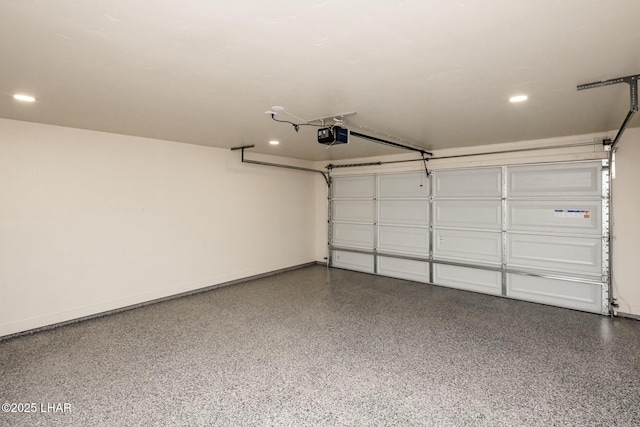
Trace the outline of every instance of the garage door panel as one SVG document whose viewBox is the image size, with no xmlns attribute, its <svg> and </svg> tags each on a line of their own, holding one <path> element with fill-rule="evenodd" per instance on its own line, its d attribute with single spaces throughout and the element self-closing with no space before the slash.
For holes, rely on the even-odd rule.
<svg viewBox="0 0 640 427">
<path fill-rule="evenodd" d="M 486 229 L 501 230 L 502 222 L 502 204 L 500 200 L 436 200 L 434 203 L 434 226 L 439 227 L 464 228 Z"/>
<path fill-rule="evenodd" d="M 485 197 L 491 197 L 500 198 L 502 195 L 502 168 L 485 168 L 483 169 L 474 169 L 443 171 L 438 171 L 434 173 L 434 197 L 445 198 L 468 197 L 474 198 Z"/>
<path fill-rule="evenodd" d="M 394 174 L 385 174 L 379 175 L 378 194 L 379 198 L 428 198 L 430 194 L 429 190 L 428 179 L 425 172 L 419 172 Z"/>
<path fill-rule="evenodd" d="M 502 285 L 501 272 L 441 264 L 434 264 L 433 268 L 434 274 L 433 282 L 436 284 L 465 290 L 497 295 L 501 295 Z"/>
<path fill-rule="evenodd" d="M 545 233 L 562 233 L 602 235 L 602 209 L 600 200 L 564 200 L 560 201 L 528 200 L 518 200 L 516 201 L 508 201 L 507 208 L 507 230 L 520 231 L 527 231 Z"/>
<path fill-rule="evenodd" d="M 513 274 L 507 274 L 507 296 L 519 299 L 597 313 L 602 313 L 602 285 L 530 276 Z"/>
<path fill-rule="evenodd" d="M 566 272 L 589 275 L 600 275 L 602 271 L 602 240 L 598 238 L 588 238 L 553 236 L 524 235 L 510 234 L 507 238 L 507 266 L 512 267 L 519 267 Z"/>
<path fill-rule="evenodd" d="M 390 224 L 423 225 L 429 225 L 429 200 L 382 200 L 378 201 L 379 209 L 378 221 L 381 223 Z"/>
<path fill-rule="evenodd" d="M 429 264 L 428 262 L 379 256 L 378 259 L 378 273 L 386 276 L 428 283 L 429 281 Z"/>
<path fill-rule="evenodd" d="M 333 220 L 338 221 L 366 222 L 373 223 L 374 219 L 374 200 L 337 200 L 333 202 Z"/>
<path fill-rule="evenodd" d="M 333 223 L 333 243 L 334 245 L 358 248 L 365 248 L 372 249 L 374 242 L 374 226 L 367 224 L 353 224 Z"/>
<path fill-rule="evenodd" d="M 336 267 L 341 268 L 369 273 L 374 273 L 374 256 L 372 255 L 344 251 L 334 250 L 332 256 L 332 265 Z"/>
<path fill-rule="evenodd" d="M 380 225 L 378 231 L 378 250 L 400 253 L 424 255 L 429 256 L 429 246 L 430 236 L 429 229 L 427 228 Z"/>
<path fill-rule="evenodd" d="M 332 194 L 334 198 L 373 198 L 375 195 L 375 175 L 359 175 L 357 176 L 341 176 L 332 178 Z"/>
<path fill-rule="evenodd" d="M 590 162 L 586 163 L 563 164 L 509 167 L 507 172 L 508 188 L 508 197 L 599 197 L 602 193 L 602 184 L 601 167 L 599 163 Z"/>
<path fill-rule="evenodd" d="M 457 230 L 446 230 L 436 229 L 434 232 L 434 258 L 468 261 L 468 262 L 500 264 L 502 253 L 502 238 L 500 232 L 467 231 Z"/>
</svg>

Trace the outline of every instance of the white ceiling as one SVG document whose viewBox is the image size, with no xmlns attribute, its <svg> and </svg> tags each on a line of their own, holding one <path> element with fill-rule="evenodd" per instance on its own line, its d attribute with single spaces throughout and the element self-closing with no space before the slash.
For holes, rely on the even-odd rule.
<svg viewBox="0 0 640 427">
<path fill-rule="evenodd" d="M 273 122 L 265 112 L 277 104 L 287 110 L 276 117 L 295 121 L 355 111 L 347 122 L 351 129 L 431 149 L 477 145 L 605 131 L 618 128 L 629 108 L 629 85 L 622 84 L 577 92 L 575 85 L 640 73 L 640 0 L 492 0 L 462 1 L 440 0 L 235 0 L 40 0 L 1 0 L 0 5 L 0 117 L 221 147 L 256 144 L 254 151 L 313 160 L 331 160 L 399 151 L 356 138 L 349 145 L 326 148 L 316 143 L 316 128 L 302 127 L 297 134 L 291 126 Z M 11 98 L 15 92 L 31 93 L 39 99 L 35 104 L 21 104 Z M 523 104 L 509 104 L 509 95 L 526 93 L 531 98 Z M 280 146 L 269 147 L 269 139 L 280 139 Z"/>
</svg>

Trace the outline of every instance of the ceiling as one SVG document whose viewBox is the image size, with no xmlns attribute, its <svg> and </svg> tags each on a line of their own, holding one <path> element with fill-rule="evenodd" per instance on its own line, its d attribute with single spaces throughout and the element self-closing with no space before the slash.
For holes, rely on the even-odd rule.
<svg viewBox="0 0 640 427">
<path fill-rule="evenodd" d="M 315 127 L 303 126 L 297 133 L 291 125 L 274 122 L 266 111 L 278 105 L 285 108 L 275 118 L 297 122 L 354 111 L 346 123 L 352 130 L 431 150 L 598 132 L 619 128 L 629 108 L 629 85 L 621 84 L 577 92 L 576 85 L 640 73 L 640 0 L 489 0 L 479 1 L 425 0 L 238 0 L 234 1 L 198 0 L 3 0 L 0 4 L 0 117 L 227 148 L 255 143 L 254 151 L 311 160 L 332 160 L 398 152 L 394 149 L 353 137 L 348 145 L 327 147 L 317 144 Z M 19 103 L 11 97 L 18 92 L 31 94 L 38 99 L 34 104 Z M 519 104 L 508 103 L 509 96 L 526 93 L 530 100 Z M 269 146 L 270 139 L 278 139 L 281 145 Z M 636 117 L 631 126 L 640 125 Z"/>
</svg>

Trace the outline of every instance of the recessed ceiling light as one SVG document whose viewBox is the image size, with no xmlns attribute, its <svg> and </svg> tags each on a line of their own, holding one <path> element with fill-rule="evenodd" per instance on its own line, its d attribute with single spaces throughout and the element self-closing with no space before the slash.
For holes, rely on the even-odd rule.
<svg viewBox="0 0 640 427">
<path fill-rule="evenodd" d="M 272 106 L 271 109 L 272 111 L 279 112 L 284 110 L 284 107 L 280 106 Z"/>
<path fill-rule="evenodd" d="M 270 140 L 269 143 L 271 145 L 278 145 L 279 143 L 279 141 L 275 140 Z"/>
<path fill-rule="evenodd" d="M 35 102 L 36 98 L 32 96 L 24 94 L 14 94 L 13 97 L 16 100 L 24 102 Z"/>
<path fill-rule="evenodd" d="M 516 95 L 509 98 L 509 101 L 513 103 L 517 103 L 525 101 L 529 98 L 528 97 L 527 95 Z"/>
</svg>

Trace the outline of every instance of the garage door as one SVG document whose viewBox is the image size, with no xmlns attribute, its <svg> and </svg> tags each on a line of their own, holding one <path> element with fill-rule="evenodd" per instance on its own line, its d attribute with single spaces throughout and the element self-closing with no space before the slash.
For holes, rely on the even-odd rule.
<svg viewBox="0 0 640 427">
<path fill-rule="evenodd" d="M 452 170 L 432 172 L 428 181 L 421 172 L 333 177 L 330 201 L 330 258 L 332 266 L 570 308 L 608 314 L 609 265 L 608 252 L 608 171 L 601 161 Z"/>
</svg>

